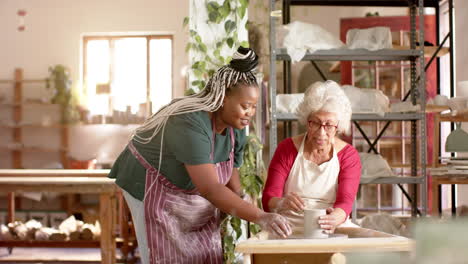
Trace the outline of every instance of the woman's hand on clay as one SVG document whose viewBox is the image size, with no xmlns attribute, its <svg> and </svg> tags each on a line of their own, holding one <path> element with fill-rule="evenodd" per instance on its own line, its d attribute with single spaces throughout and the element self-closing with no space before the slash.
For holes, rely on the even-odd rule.
<svg viewBox="0 0 468 264">
<path fill-rule="evenodd" d="M 296 212 L 302 212 L 305 206 L 305 203 L 299 195 L 294 192 L 292 192 L 287 194 L 284 197 L 279 200 L 275 209 L 276 213 L 285 210 L 292 210 Z"/>
<path fill-rule="evenodd" d="M 347 216 L 345 212 L 345 211 L 340 208 L 333 208 L 331 207 L 326 209 L 327 214 L 319 217 L 318 223 L 321 229 L 323 229 L 325 233 L 330 234 L 334 233 L 335 230 L 337 226 L 341 224 L 345 221 Z"/>
<path fill-rule="evenodd" d="M 267 213 L 265 212 L 260 216 L 256 222 L 256 223 L 260 225 L 261 229 L 266 231 L 269 233 L 273 233 L 277 235 L 278 236 L 285 238 L 291 235 L 292 231 L 291 226 L 288 220 L 284 217 L 278 214 L 274 213 Z"/>
</svg>

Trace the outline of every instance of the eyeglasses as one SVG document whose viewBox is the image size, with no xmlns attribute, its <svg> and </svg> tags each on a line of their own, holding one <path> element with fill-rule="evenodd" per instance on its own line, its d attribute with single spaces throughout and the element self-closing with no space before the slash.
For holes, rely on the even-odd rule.
<svg viewBox="0 0 468 264">
<path fill-rule="evenodd" d="M 321 124 L 321 123 L 315 121 L 309 120 L 308 123 L 308 125 L 312 132 L 318 131 L 319 130 L 323 127 L 326 133 L 332 133 L 336 131 L 338 126 L 338 125 L 325 124 Z"/>
</svg>

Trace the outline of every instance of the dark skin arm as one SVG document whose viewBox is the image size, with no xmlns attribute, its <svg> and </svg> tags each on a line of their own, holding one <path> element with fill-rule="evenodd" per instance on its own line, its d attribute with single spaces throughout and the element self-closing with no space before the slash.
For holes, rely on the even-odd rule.
<svg viewBox="0 0 468 264">
<path fill-rule="evenodd" d="M 262 228 L 266 228 L 270 231 L 274 231 L 278 236 L 287 237 L 291 232 L 290 225 L 284 218 L 276 214 L 266 213 L 250 203 L 244 201 L 230 189 L 224 185 L 218 182 L 218 176 L 214 164 L 186 165 L 185 166 L 195 186 L 201 195 L 222 211 L 231 215 L 236 216 L 250 222 L 254 222 L 260 224 Z"/>
<path fill-rule="evenodd" d="M 233 168 L 232 175 L 229 181 L 226 185 L 232 191 L 240 196 L 242 193 L 242 189 L 241 187 L 239 169 L 237 168 Z"/>
<path fill-rule="evenodd" d="M 244 201 L 229 188 L 218 182 L 218 177 L 215 168 L 213 164 L 201 164 L 199 165 L 185 165 L 186 168 L 194 184 L 202 196 L 211 202 L 211 203 L 224 212 L 241 218 L 248 221 L 253 222 L 257 221 L 263 212 L 258 208 L 249 203 Z"/>
</svg>

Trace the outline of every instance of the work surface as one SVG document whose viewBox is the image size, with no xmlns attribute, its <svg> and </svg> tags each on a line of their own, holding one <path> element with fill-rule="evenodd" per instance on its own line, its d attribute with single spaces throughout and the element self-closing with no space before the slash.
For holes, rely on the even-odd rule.
<svg viewBox="0 0 468 264">
<path fill-rule="evenodd" d="M 117 188 L 114 182 L 116 180 L 107 178 L 109 170 L 64 170 L 60 169 L 56 170 L 10 170 L 0 169 L 0 192 L 19 191 L 49 191 L 73 193 L 94 193 L 115 192 Z"/>
<path fill-rule="evenodd" d="M 50 177 L 105 177 L 109 174 L 110 170 L 105 169 L 93 170 L 69 169 L 0 169 L 0 177 L 45 177 L 43 176 Z"/>
<path fill-rule="evenodd" d="M 346 257 L 340 253 L 357 252 L 405 252 L 412 251 L 414 247 L 414 242 L 408 238 L 397 236 L 368 229 L 351 227 L 338 228 L 335 233 L 346 235 L 343 237 L 338 237 L 322 239 L 269 239 L 267 233 L 261 232 L 254 237 L 240 243 L 236 247 L 236 251 L 243 254 L 243 264 L 281 264 L 285 263 L 298 264 L 308 264 L 312 263 L 317 264 L 346 263 Z"/>
<path fill-rule="evenodd" d="M 268 234 L 261 232 L 256 236 L 240 243 L 236 246 L 236 251 L 242 253 L 256 254 L 269 253 L 324 253 L 345 252 L 368 251 L 411 251 L 414 246 L 414 242 L 410 239 L 385 233 L 363 228 L 346 227 L 337 229 L 336 233 L 348 235 L 348 238 L 339 237 L 323 239 L 268 239 Z"/>
<path fill-rule="evenodd" d="M 115 263 L 116 250 L 114 226 L 114 221 L 116 212 L 116 200 L 115 195 L 118 189 L 113 180 L 106 177 L 110 170 L 19 170 L 0 170 L 0 192 L 8 193 L 13 192 L 42 192 L 46 191 L 66 193 L 94 193 L 99 194 L 99 220 L 101 224 L 101 234 L 100 238 L 101 256 L 101 263 L 107 264 L 111 264 Z M 14 198 L 9 201 L 13 205 L 9 207 L 10 214 L 14 214 Z M 8 247 L 8 241 L 1 241 L 3 245 Z"/>
</svg>

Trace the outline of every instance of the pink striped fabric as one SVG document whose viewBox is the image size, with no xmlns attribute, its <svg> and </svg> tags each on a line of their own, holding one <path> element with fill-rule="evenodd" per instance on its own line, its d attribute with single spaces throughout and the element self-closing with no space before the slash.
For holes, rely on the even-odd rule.
<svg viewBox="0 0 468 264">
<path fill-rule="evenodd" d="M 196 189 L 188 191 L 179 188 L 170 182 L 141 156 L 131 142 L 129 148 L 133 154 L 147 170 L 146 177 L 146 188 L 152 188 L 144 191 L 147 195 L 144 201 L 150 263 L 154 264 L 158 263 L 174 263 L 215 264 L 222 263 L 223 259 L 220 232 L 220 211 L 207 200 L 201 196 Z M 235 139 L 232 127 L 230 133 L 232 147 L 228 161 L 215 164 L 219 181 L 223 184 L 227 184 L 231 176 L 234 162 L 234 149 Z M 211 158 L 214 155 L 212 146 Z"/>
</svg>

